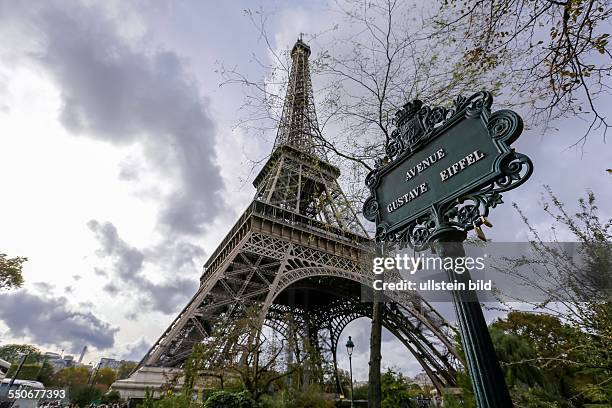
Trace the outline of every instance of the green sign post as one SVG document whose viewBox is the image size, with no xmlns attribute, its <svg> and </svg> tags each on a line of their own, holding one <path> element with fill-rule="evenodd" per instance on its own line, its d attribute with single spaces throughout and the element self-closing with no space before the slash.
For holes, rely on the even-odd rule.
<svg viewBox="0 0 612 408">
<path fill-rule="evenodd" d="M 523 126 L 519 115 L 509 110 L 502 110 L 491 113 L 492 97 L 489 92 L 479 92 L 468 98 L 456 97 L 453 108 L 424 106 L 418 99 L 408 103 L 395 115 L 396 128 L 387 147 L 387 155 L 365 179 L 371 195 L 364 204 L 363 213 L 366 219 L 376 223 L 376 240 L 405 243 L 419 251 L 429 246 L 441 257 L 465 257 L 465 252 L 462 243 L 468 231 L 475 229 L 482 239 L 481 225 L 490 225 L 487 219 L 490 210 L 502 202 L 501 193 L 514 188 L 525 182 L 532 175 L 533 165 L 528 157 L 509 147 L 521 134 Z M 471 377 L 478 406 L 482 408 L 511 407 L 512 403 L 493 346 L 481 308 L 474 291 L 453 291 L 453 298 L 469 373 Z M 449 281 L 467 282 L 470 278 L 469 274 L 448 270 Z"/>
</svg>

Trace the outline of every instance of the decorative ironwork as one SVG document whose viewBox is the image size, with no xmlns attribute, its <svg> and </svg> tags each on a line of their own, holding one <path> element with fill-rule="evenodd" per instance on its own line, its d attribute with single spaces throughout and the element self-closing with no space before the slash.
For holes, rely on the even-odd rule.
<svg viewBox="0 0 612 408">
<path fill-rule="evenodd" d="M 523 127 L 521 117 L 511 110 L 502 110 L 491 113 L 492 97 L 489 92 L 479 92 L 468 98 L 459 96 L 455 99 L 453 108 L 423 106 L 422 102 L 417 100 L 408 103 L 397 112 L 395 121 L 397 128 L 393 131 L 386 158 L 366 177 L 366 186 L 370 189 L 371 195 L 364 203 L 363 214 L 366 219 L 377 223 L 376 240 L 398 242 L 402 245 L 409 245 L 418 250 L 424 249 L 433 238 L 443 231 L 453 229 L 466 232 L 481 226 L 485 221 L 490 209 L 503 202 L 501 193 L 519 186 L 529 178 L 533 171 L 533 164 L 527 156 L 517 152 L 509 147 L 521 134 Z M 381 211 L 377 196 L 377 190 L 383 174 L 399 162 L 408 160 L 428 143 L 446 133 L 449 128 L 465 118 L 480 118 L 485 124 L 490 137 L 498 148 L 498 157 L 491 172 L 494 176 L 476 184 L 469 185 L 450 198 L 444 197 L 398 229 L 381 220 Z"/>
<path fill-rule="evenodd" d="M 391 140 L 386 149 L 387 156 L 392 161 L 400 157 L 417 151 L 421 146 L 437 136 L 436 130 L 440 129 L 445 123 L 449 123 L 459 119 L 463 116 L 472 117 L 480 115 L 483 109 L 490 109 L 492 102 L 492 94 L 483 91 L 475 94 L 468 98 L 461 96 L 456 97 L 453 102 L 454 108 L 424 106 L 419 99 L 406 103 L 396 114 L 394 120 L 396 128 L 391 135 Z"/>
<path fill-rule="evenodd" d="M 480 225 L 491 225 L 486 217 L 491 209 L 502 203 L 502 193 L 523 184 L 532 174 L 533 166 L 529 158 L 509 147 L 522 133 L 522 119 L 515 113 L 506 109 L 491 114 L 492 96 L 487 92 L 480 92 L 468 98 L 456 97 L 453 109 L 424 107 L 418 100 L 405 105 L 396 115 L 397 129 L 393 132 L 386 158 L 367 176 L 366 183 L 372 195 L 364 204 L 363 214 L 366 218 L 377 223 L 376 238 L 381 241 L 401 242 L 419 250 L 429 246 L 442 258 L 462 259 L 466 255 L 462 243 L 468 230 L 474 229 L 480 239 L 486 240 Z M 467 367 L 474 390 L 477 407 L 512 407 L 512 402 L 475 291 L 456 289 L 452 294 Z M 464 285 L 471 280 L 469 270 L 456 271 L 451 268 L 446 270 L 449 281 L 458 281 Z"/>
<path fill-rule="evenodd" d="M 339 170 L 325 160 L 325 156 L 315 148 L 311 126 L 317 125 L 307 63 L 310 49 L 299 40 L 292 51 L 293 62 L 285 107 L 273 153 L 254 182 L 257 191 L 253 201 L 206 263 L 198 291 L 141 361 L 140 365 L 172 367 L 181 367 L 194 344 L 205 342 L 220 329 L 230 327 L 248 307 L 255 306 L 261 310 L 261 321 L 286 336 L 299 334 L 323 343 L 320 333 L 331 326 L 330 341 L 334 362 L 338 337 L 343 327 L 356 317 L 369 315 L 371 306 L 359 300 L 361 285 L 372 287 L 372 277 L 367 260 L 371 241 L 338 183 Z M 439 388 L 456 384 L 453 360 L 457 356 L 448 323 L 428 304 L 417 298 L 393 294 L 387 305 L 389 311 L 385 323 L 415 356 Z M 317 297 L 317 305 L 299 304 L 290 297 L 291 292 L 297 297 Z M 222 346 L 234 352 L 233 359 L 238 360 L 242 349 L 240 343 Z M 292 316 L 292 328 L 283 323 L 281 316 L 288 313 Z M 216 359 L 207 363 L 210 368 L 223 362 Z"/>
</svg>

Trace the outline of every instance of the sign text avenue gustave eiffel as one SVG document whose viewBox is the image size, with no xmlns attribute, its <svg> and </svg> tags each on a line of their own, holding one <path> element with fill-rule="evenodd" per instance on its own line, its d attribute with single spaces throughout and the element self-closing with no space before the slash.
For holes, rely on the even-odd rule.
<svg viewBox="0 0 612 408">
<path fill-rule="evenodd" d="M 487 92 L 480 92 L 468 98 L 456 97 L 453 109 L 425 106 L 418 100 L 408 103 L 397 114 L 395 120 L 397 127 L 388 146 L 386 163 L 381 161 L 365 180 L 372 196 L 365 201 L 363 214 L 369 220 L 377 223 L 377 239 L 391 241 L 406 241 L 417 248 L 423 246 L 443 229 L 454 228 L 465 231 L 481 226 L 490 208 L 502 202 L 500 193 L 520 185 L 532 174 L 532 164 L 528 157 L 514 151 L 510 146 L 522 132 L 522 120 L 514 111 L 502 110 L 491 114 L 492 95 Z"/>
</svg>

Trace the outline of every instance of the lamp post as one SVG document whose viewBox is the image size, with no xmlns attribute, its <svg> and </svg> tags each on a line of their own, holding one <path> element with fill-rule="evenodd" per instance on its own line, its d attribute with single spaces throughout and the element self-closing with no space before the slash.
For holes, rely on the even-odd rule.
<svg viewBox="0 0 612 408">
<path fill-rule="evenodd" d="M 351 338 L 351 336 L 350 335 L 346 344 L 347 352 L 347 353 L 349 357 L 350 377 L 351 389 L 351 397 L 350 401 L 351 401 L 350 407 L 352 408 L 354 407 L 353 398 L 353 385 L 352 364 L 352 355 L 354 347 L 354 344 Z"/>
</svg>

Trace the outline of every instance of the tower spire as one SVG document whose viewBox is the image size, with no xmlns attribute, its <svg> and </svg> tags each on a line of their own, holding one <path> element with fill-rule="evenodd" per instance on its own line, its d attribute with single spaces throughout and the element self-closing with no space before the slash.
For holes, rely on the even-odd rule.
<svg viewBox="0 0 612 408">
<path fill-rule="evenodd" d="M 315 110 L 313 93 L 308 63 L 308 58 L 311 52 L 310 48 L 300 37 L 291 50 L 292 64 L 283 111 L 272 155 L 253 182 L 257 189 L 256 200 L 296 213 L 343 231 L 350 231 L 366 238 L 367 234 L 358 218 L 357 214 L 342 191 L 337 180 L 340 175 L 340 170 L 328 162 L 325 152 L 317 139 L 319 132 Z"/>
<path fill-rule="evenodd" d="M 316 142 L 319 129 L 316 114 L 308 60 L 311 53 L 310 47 L 302 40 L 304 34 L 300 33 L 300 36 L 293 47 L 291 52 L 292 64 L 282 114 L 274 147 L 289 145 L 301 151 L 315 155 L 321 158 L 325 158 L 325 154 L 319 143 Z"/>
</svg>

